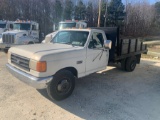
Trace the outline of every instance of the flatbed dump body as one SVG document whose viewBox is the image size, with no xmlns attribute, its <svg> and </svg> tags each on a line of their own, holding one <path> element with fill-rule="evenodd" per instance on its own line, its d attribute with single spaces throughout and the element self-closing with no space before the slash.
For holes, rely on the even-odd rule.
<svg viewBox="0 0 160 120">
<path fill-rule="evenodd" d="M 120 61 L 129 57 L 139 55 L 141 57 L 140 55 L 143 53 L 145 53 L 149 50 L 147 50 L 147 45 L 143 44 L 143 42 L 141 40 L 137 39 L 120 39 L 119 32 L 119 28 L 117 27 L 97 27 L 93 29 L 99 29 L 104 31 L 106 35 L 107 39 L 112 41 L 112 47 L 110 51 L 110 55 L 109 60 L 111 62 L 122 62 Z M 138 63 L 141 61 L 139 60 L 136 62 Z"/>
</svg>

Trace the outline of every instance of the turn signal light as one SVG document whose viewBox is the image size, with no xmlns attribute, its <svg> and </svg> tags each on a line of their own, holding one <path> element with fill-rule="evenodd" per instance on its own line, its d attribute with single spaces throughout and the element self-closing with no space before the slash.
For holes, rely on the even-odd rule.
<svg viewBox="0 0 160 120">
<path fill-rule="evenodd" d="M 47 66 L 46 61 L 39 61 L 38 63 L 37 61 L 36 70 L 36 71 L 41 72 L 46 72 L 47 68 Z"/>
</svg>

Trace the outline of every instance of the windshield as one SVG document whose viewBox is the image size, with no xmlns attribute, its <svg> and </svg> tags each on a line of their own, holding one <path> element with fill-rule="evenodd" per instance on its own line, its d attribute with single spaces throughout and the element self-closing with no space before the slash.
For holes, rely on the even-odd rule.
<svg viewBox="0 0 160 120">
<path fill-rule="evenodd" d="M 0 28 L 6 28 L 6 24 L 0 24 Z"/>
<path fill-rule="evenodd" d="M 66 28 L 71 28 L 76 27 L 76 23 L 59 23 L 59 30 Z"/>
<path fill-rule="evenodd" d="M 51 42 L 54 43 L 69 44 L 69 45 L 78 46 L 84 46 L 87 40 L 89 33 L 90 32 L 84 31 L 59 31 L 61 32 L 57 33 L 57 35 L 53 38 Z"/>
<path fill-rule="evenodd" d="M 22 23 L 15 23 L 13 26 L 14 29 L 19 30 L 30 30 L 31 25 L 30 24 Z"/>
</svg>

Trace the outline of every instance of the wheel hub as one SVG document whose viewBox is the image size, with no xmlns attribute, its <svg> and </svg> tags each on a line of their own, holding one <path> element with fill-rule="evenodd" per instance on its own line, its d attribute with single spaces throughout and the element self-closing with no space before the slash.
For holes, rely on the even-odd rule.
<svg viewBox="0 0 160 120">
<path fill-rule="evenodd" d="M 69 90 L 70 86 L 69 82 L 67 80 L 63 80 L 58 84 L 57 88 L 59 92 L 65 92 Z"/>
</svg>

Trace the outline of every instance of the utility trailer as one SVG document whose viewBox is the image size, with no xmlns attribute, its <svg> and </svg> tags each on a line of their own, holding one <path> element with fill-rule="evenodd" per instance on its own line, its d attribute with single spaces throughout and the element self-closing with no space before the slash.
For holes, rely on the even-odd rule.
<svg viewBox="0 0 160 120">
<path fill-rule="evenodd" d="M 93 29 L 99 29 L 104 31 L 106 35 L 107 39 L 112 41 L 112 47 L 109 52 L 109 63 L 121 63 L 121 66 L 122 70 L 125 70 L 130 72 L 134 70 L 136 66 L 136 64 L 139 64 L 140 62 L 142 52 L 143 53 L 147 53 L 147 45 L 143 44 L 143 41 L 140 40 L 135 38 L 136 39 L 120 39 L 119 30 L 119 28 L 117 27 L 97 27 Z"/>
</svg>

